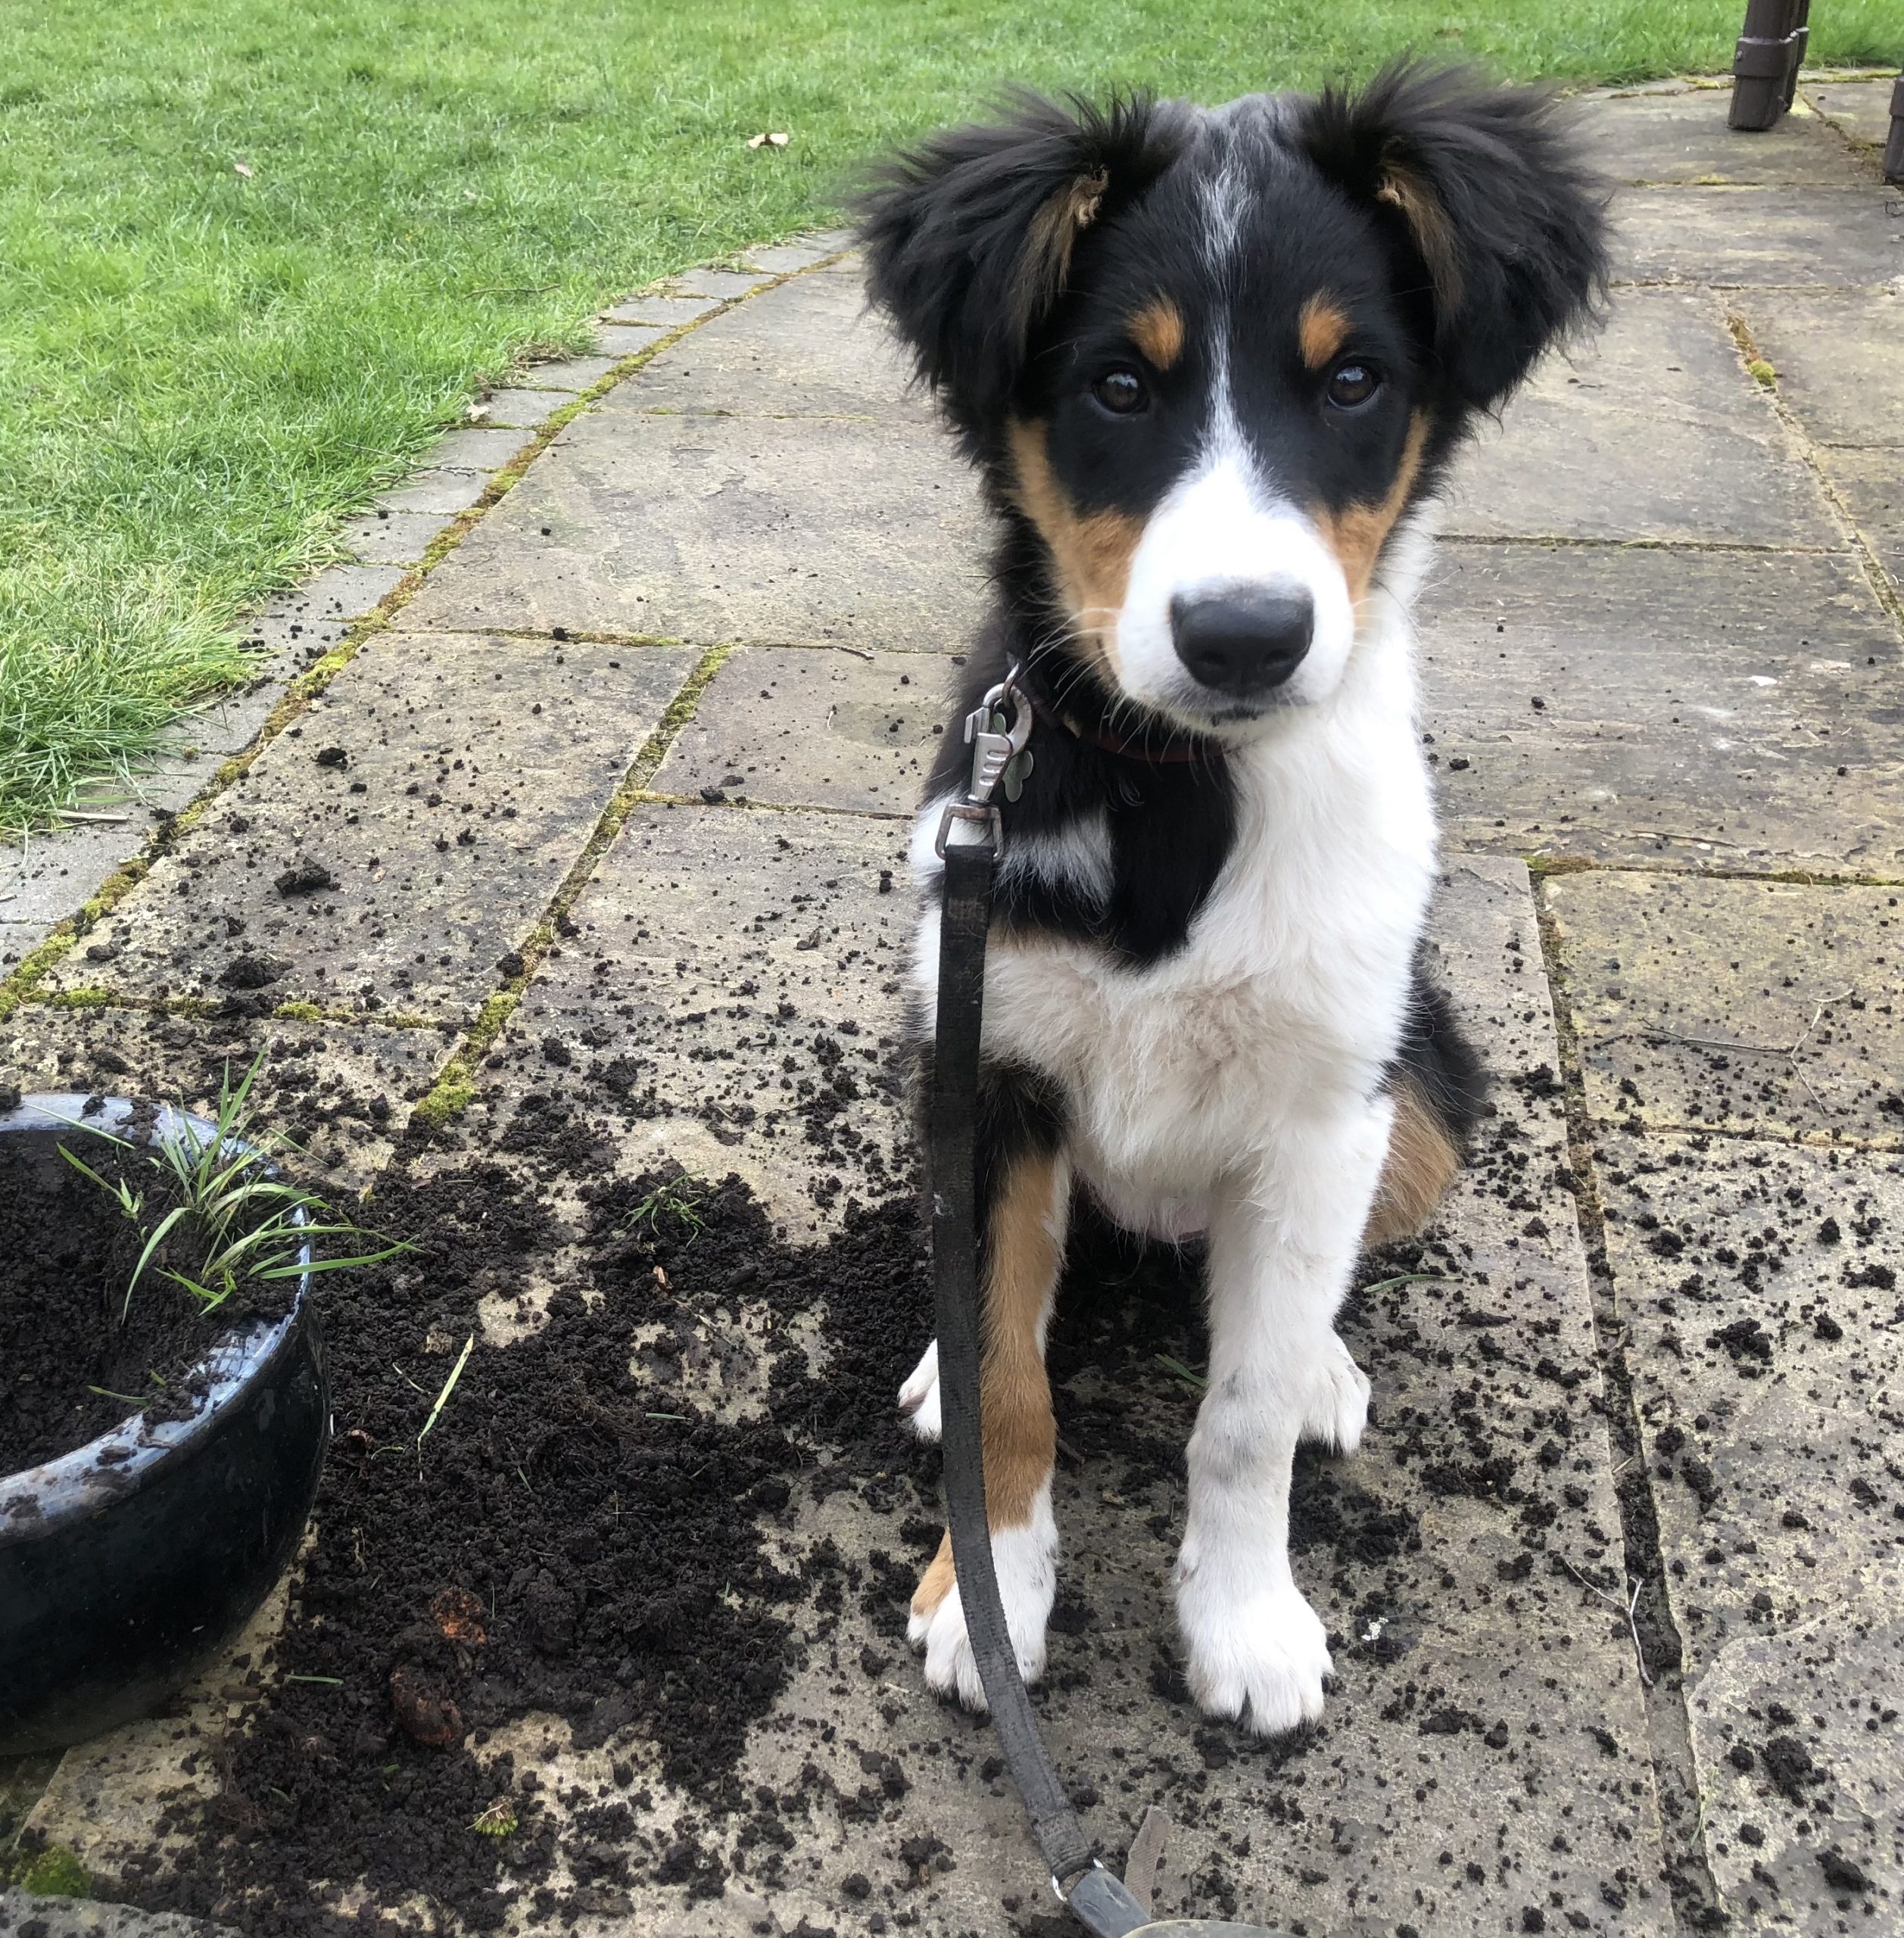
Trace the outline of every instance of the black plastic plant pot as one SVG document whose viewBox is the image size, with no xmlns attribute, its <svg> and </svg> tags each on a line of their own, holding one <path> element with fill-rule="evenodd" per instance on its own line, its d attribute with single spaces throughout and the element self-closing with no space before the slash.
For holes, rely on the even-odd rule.
<svg viewBox="0 0 1904 1938">
<path fill-rule="evenodd" d="M 0 1475 L 0 1756 L 60 1748 L 150 1712 L 229 1643 L 260 1606 L 291 1561 L 316 1492 L 329 1429 L 329 1385 L 308 1273 L 298 1279 L 291 1310 L 275 1321 L 254 1319 L 221 1332 L 208 1320 L 206 1394 L 189 1418 L 154 1423 L 136 1416 L 86 1445 L 33 1469 Z M 66 1169 L 56 1147 L 75 1141 L 86 1097 L 34 1095 L 0 1114 L 0 1136 L 33 1140 L 35 1172 L 42 1149 L 49 1192 Z M 111 1130 L 126 1122 L 132 1105 L 112 1099 L 82 1120 Z M 187 1126 L 202 1137 L 213 1132 L 201 1119 L 162 1111 L 160 1134 Z"/>
</svg>

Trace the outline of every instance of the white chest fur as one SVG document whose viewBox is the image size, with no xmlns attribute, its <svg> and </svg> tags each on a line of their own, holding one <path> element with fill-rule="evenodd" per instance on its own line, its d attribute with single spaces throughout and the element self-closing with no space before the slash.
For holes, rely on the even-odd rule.
<svg viewBox="0 0 1904 1938">
<path fill-rule="evenodd" d="M 1116 1215 L 1133 1226 L 1167 1233 L 1195 1229 L 1216 1181 L 1264 1159 L 1307 1117 L 1374 1092 L 1401 1038 L 1413 957 L 1432 887 L 1435 854 L 1432 796 L 1419 748 L 1405 626 L 1391 624 L 1327 705 L 1285 715 L 1273 733 L 1232 757 L 1239 817 L 1232 851 L 1182 949 L 1150 967 L 1126 967 L 1089 943 L 995 937 L 987 962 L 984 1039 L 988 1058 L 1021 1064 L 1055 1081 L 1065 1096 L 1072 1161 Z M 938 912 L 928 892 L 915 973 L 928 998 L 936 988 Z M 915 855 L 930 855 L 929 833 Z"/>
</svg>

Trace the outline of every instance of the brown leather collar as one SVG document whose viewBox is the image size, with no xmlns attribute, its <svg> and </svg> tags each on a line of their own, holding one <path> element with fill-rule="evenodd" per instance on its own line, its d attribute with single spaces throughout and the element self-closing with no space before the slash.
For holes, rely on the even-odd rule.
<svg viewBox="0 0 1904 1938">
<path fill-rule="evenodd" d="M 1191 736 L 1178 729 L 1168 729 L 1161 744 L 1151 745 L 1148 728 L 1128 736 L 1083 726 L 1028 688 L 1024 688 L 1037 720 L 1042 725 L 1113 755 L 1148 765 L 1219 764 L 1226 756 L 1221 742 Z"/>
</svg>

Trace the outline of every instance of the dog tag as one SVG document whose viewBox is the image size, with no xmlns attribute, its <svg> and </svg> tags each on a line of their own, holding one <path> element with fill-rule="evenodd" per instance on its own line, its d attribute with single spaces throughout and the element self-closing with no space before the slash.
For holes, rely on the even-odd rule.
<svg viewBox="0 0 1904 1938">
<path fill-rule="evenodd" d="M 1013 756 L 1003 769 L 1001 784 L 1006 801 L 1016 803 L 1022 794 L 1024 780 L 1033 770 L 1035 759 L 1029 747 Z M 1003 736 L 1008 724 L 1002 712 L 995 712 L 993 717 L 993 731 Z"/>
</svg>

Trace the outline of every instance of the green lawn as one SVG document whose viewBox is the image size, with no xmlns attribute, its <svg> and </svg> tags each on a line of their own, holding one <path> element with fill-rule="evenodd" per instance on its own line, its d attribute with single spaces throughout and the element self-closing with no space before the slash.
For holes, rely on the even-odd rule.
<svg viewBox="0 0 1904 1938">
<path fill-rule="evenodd" d="M 1631 78 L 1727 66 L 1742 0 L 45 0 L 9 7 L 0 55 L 0 829 L 23 827 L 139 751 L 162 721 L 239 671 L 231 622 L 240 607 L 328 556 L 338 522 L 528 347 L 579 346 L 591 310 L 654 276 L 821 218 L 846 168 L 891 137 L 971 111 L 1005 78 L 1064 88 L 1130 80 L 1211 98 L 1363 70 L 1399 48 L 1479 56 L 1509 75 Z M 1815 60 L 1895 63 L 1902 36 L 1894 0 L 1831 0 L 1814 23 Z M 787 148 L 749 152 L 744 138 L 768 127 L 793 132 Z"/>
</svg>

